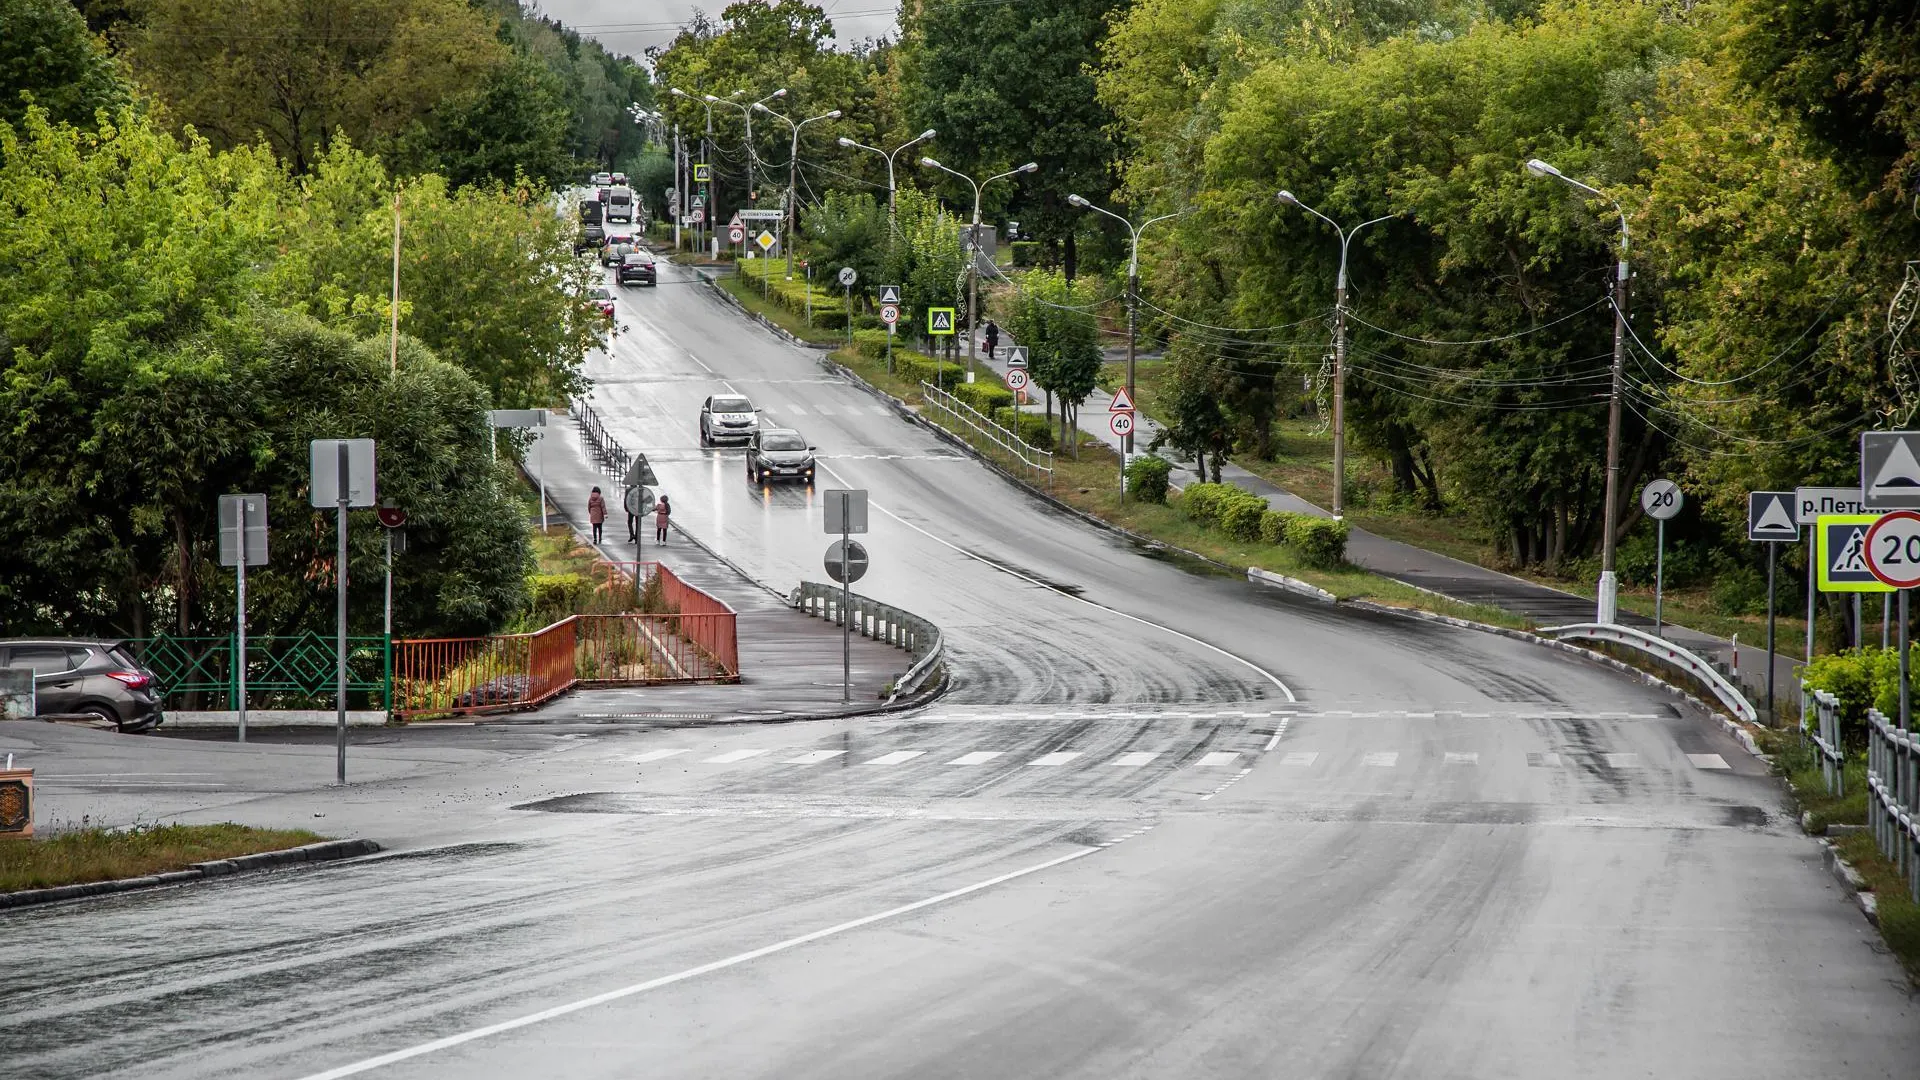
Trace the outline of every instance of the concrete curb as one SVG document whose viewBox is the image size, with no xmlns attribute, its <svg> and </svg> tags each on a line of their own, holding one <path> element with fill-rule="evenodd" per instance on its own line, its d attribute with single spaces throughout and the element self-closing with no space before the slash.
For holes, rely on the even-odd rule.
<svg viewBox="0 0 1920 1080">
<path fill-rule="evenodd" d="M 1868 922 L 1878 928 L 1877 898 L 1859 872 L 1841 856 L 1831 841 L 1822 839 L 1823 856 L 1826 867 L 1839 883 L 1845 888 Z"/>
<path fill-rule="evenodd" d="M 371 840 L 351 839 L 328 841 L 298 847 L 194 864 L 187 869 L 146 876 L 47 888 L 0 893 L 0 910 L 98 896 L 315 862 L 331 861 L 373 854 L 382 850 L 381 845 Z"/>
<path fill-rule="evenodd" d="M 1250 581 L 1302 595 L 1325 603 L 1338 604 L 1338 597 L 1332 593 L 1303 581 L 1255 567 L 1249 567 L 1246 573 Z"/>
</svg>

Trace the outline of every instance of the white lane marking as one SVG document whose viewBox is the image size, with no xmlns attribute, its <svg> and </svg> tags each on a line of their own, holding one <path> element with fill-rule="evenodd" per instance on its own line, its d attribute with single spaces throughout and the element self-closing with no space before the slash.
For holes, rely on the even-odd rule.
<svg viewBox="0 0 1920 1080">
<path fill-rule="evenodd" d="M 1089 847 L 940 894 L 644 982 L 632 984 L 516 1018 L 476 1028 L 309 1075 L 302 1080 L 338 1080 L 496 1035 L 530 1026 L 756 960 L 809 943 L 944 903 L 1094 854 L 1111 843 Z"/>
<path fill-rule="evenodd" d="M 1290 724 L 1292 716 L 1285 716 L 1279 720 L 1271 737 L 1264 747 L 1263 752 L 1270 752 L 1274 750 L 1285 734 Z"/>
<path fill-rule="evenodd" d="M 1561 766 L 1561 754 L 1554 752 L 1528 752 L 1527 757 L 1529 767 L 1538 767 L 1557 768 Z"/>
<path fill-rule="evenodd" d="M 817 415 L 824 417 L 831 417 L 836 415 L 834 408 L 830 406 L 815 406 Z"/>
<path fill-rule="evenodd" d="M 1607 753 L 1602 755 L 1609 767 L 1619 769 L 1639 767 L 1640 763 L 1640 756 L 1636 753 Z"/>
<path fill-rule="evenodd" d="M 1210 752 L 1198 763 L 1201 767 L 1218 766 L 1229 766 L 1235 764 L 1240 756 L 1238 752 Z"/>
<path fill-rule="evenodd" d="M 1241 770 L 1234 776 L 1221 784 L 1212 791 L 1200 797 L 1200 801 L 1207 801 L 1226 790 L 1253 771 L 1250 767 Z"/>
<path fill-rule="evenodd" d="M 727 764 L 734 763 L 765 754 L 770 751 L 766 749 L 742 749 L 728 752 L 706 759 L 703 763 L 716 764 Z"/>
<path fill-rule="evenodd" d="M 1448 765 L 1457 765 L 1476 766 L 1480 760 L 1477 752 L 1444 752 L 1444 763 Z"/>
<path fill-rule="evenodd" d="M 1005 564 L 993 561 L 959 546 L 900 516 L 881 504 L 870 501 L 869 505 L 904 526 L 968 558 L 974 559 L 1037 587 L 1047 589 L 1067 598 L 1138 624 L 1158 629 L 1244 665 L 1268 680 L 1284 694 L 1290 703 L 1297 703 L 1298 699 L 1294 692 L 1279 678 L 1253 662 L 1193 636 L 1141 617 L 1096 603 L 1083 597 L 1062 593 L 1050 586 Z M 829 466 L 822 465 L 821 469 L 844 487 L 851 489 L 855 486 Z"/>
<path fill-rule="evenodd" d="M 783 406 L 783 411 L 795 416 L 805 416 L 809 414 L 806 409 L 798 405 L 790 403 Z"/>
<path fill-rule="evenodd" d="M 1318 752 L 1289 752 L 1283 756 L 1281 763 L 1283 766 L 1306 767 L 1312 766 L 1319 756 Z"/>
<path fill-rule="evenodd" d="M 1689 760 L 1696 768 L 1711 770 L 1727 770 L 1731 768 L 1720 754 L 1686 754 Z"/>
<path fill-rule="evenodd" d="M 1432 719 L 1436 718 L 1436 714 L 1432 712 L 1407 712 L 1403 715 L 1409 719 Z"/>
<path fill-rule="evenodd" d="M 1378 767 L 1391 768 L 1397 765 L 1398 752 L 1372 752 L 1365 755 L 1362 762 L 1364 767 Z"/>
<path fill-rule="evenodd" d="M 1132 752 L 1121 755 L 1109 763 L 1113 767 L 1127 768 L 1133 768 L 1146 765 L 1160 755 L 1156 752 Z"/>
<path fill-rule="evenodd" d="M 891 752 L 863 762 L 867 765 L 890 765 L 902 763 L 923 755 L 927 751 L 916 751 L 909 750 Z"/>
<path fill-rule="evenodd" d="M 807 752 L 781 762 L 782 764 L 803 765 L 816 764 L 831 760 L 848 752 L 844 750 L 818 750 Z"/>
<path fill-rule="evenodd" d="M 1029 766 L 1044 766 L 1063 765 L 1081 756 L 1083 752 L 1052 752 L 1034 760 L 1028 763 Z"/>
<path fill-rule="evenodd" d="M 951 765 L 973 765 L 982 764 L 1000 756 L 1004 752 L 994 751 L 979 751 L 968 753 L 947 763 Z"/>
<path fill-rule="evenodd" d="M 679 748 L 675 749 L 664 749 L 651 751 L 638 755 L 633 759 L 634 763 L 644 763 L 662 760 L 689 752 L 688 748 Z"/>
</svg>

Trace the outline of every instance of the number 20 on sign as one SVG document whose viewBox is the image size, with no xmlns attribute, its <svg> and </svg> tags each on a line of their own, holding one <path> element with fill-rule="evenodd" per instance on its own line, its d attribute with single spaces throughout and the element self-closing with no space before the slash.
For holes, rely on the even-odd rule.
<svg viewBox="0 0 1920 1080">
<path fill-rule="evenodd" d="M 1872 574 L 1882 582 L 1897 589 L 1920 587 L 1920 513 L 1902 510 L 1885 514 L 1868 529 L 1865 539 L 1867 565 Z"/>
</svg>

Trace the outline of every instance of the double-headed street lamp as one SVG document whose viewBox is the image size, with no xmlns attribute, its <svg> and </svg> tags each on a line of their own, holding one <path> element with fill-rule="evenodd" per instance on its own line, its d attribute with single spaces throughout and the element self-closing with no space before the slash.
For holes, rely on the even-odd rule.
<svg viewBox="0 0 1920 1080">
<path fill-rule="evenodd" d="M 1141 233 L 1152 224 L 1181 216 L 1189 211 L 1181 211 L 1152 218 L 1136 226 L 1127 218 L 1095 205 L 1078 194 L 1069 194 L 1068 201 L 1071 205 L 1100 213 L 1121 222 L 1130 232 L 1131 244 L 1126 297 L 1129 315 L 1126 384 L 1127 397 L 1132 400 L 1135 394 L 1135 365 L 1138 287 L 1138 250 Z M 1134 434 L 1130 431 L 1124 438 L 1123 460 L 1134 451 Z"/>
<path fill-rule="evenodd" d="M 1618 201 L 1600 190 L 1565 175 L 1552 165 L 1536 158 L 1526 162 L 1526 170 L 1536 177 L 1552 178 L 1612 204 L 1619 219 L 1619 249 L 1614 288 L 1614 342 L 1609 409 L 1603 525 L 1602 571 L 1598 586 L 1597 621 L 1606 625 L 1617 621 L 1617 578 L 1614 570 L 1618 508 L 1618 482 L 1623 373 L 1629 288 L 1629 232 L 1627 219 Z"/>
<path fill-rule="evenodd" d="M 713 133 L 711 94 L 701 98 L 689 94 L 677 88 L 669 88 L 672 95 L 700 104 L 706 111 L 705 133 L 701 141 L 700 167 L 710 169 L 710 145 Z M 701 229 L 696 232 L 711 232 L 713 210 L 718 203 L 716 182 L 714 189 L 713 207 L 703 208 L 703 221 Z M 699 182 L 696 177 L 695 187 Z"/>
<path fill-rule="evenodd" d="M 757 102 L 752 106 L 788 124 L 792 132 L 792 140 L 790 145 L 789 180 L 786 196 L 787 209 L 786 218 L 786 278 L 792 279 L 794 258 L 792 237 L 797 226 L 797 151 L 801 129 L 808 124 L 824 120 L 839 118 L 842 114 L 841 110 L 835 109 L 797 122 L 769 108 L 762 102 Z"/>
<path fill-rule="evenodd" d="M 1349 229 L 1344 228 L 1330 218 L 1300 200 L 1289 191 L 1281 190 L 1276 197 L 1281 203 L 1299 208 L 1319 218 L 1335 229 L 1341 243 L 1341 254 L 1336 284 L 1336 329 L 1332 400 L 1333 465 L 1334 479 L 1332 515 L 1337 521 L 1344 517 L 1345 447 L 1344 400 L 1344 379 L 1347 344 L 1346 327 L 1348 278 L 1347 271 L 1350 242 L 1359 232 L 1369 226 L 1392 219 L 1399 215 L 1391 214 L 1366 221 Z"/>
<path fill-rule="evenodd" d="M 859 143 L 847 137 L 838 138 L 838 144 L 845 148 L 859 148 L 879 154 L 886 160 L 888 169 L 889 211 L 891 217 L 895 209 L 896 189 L 894 167 L 897 154 L 913 146 L 933 138 L 937 130 L 930 128 L 918 136 L 889 152 L 878 148 Z"/>
<path fill-rule="evenodd" d="M 968 256 L 968 330 L 967 334 L 969 379 L 971 380 L 976 353 L 978 240 L 982 211 L 982 192 L 985 186 L 997 180 L 1037 171 L 1038 163 L 1030 162 L 1007 172 L 995 175 L 977 183 L 971 177 L 947 167 L 930 157 L 923 157 L 920 162 L 921 166 L 937 169 L 966 181 L 974 190 L 975 198 L 967 248 Z"/>
</svg>

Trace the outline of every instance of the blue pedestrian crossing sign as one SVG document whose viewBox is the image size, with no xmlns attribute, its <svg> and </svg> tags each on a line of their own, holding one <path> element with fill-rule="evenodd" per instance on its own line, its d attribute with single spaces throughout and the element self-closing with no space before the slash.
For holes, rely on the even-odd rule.
<svg viewBox="0 0 1920 1080">
<path fill-rule="evenodd" d="M 929 308 L 928 313 L 928 332 L 929 336 L 951 335 L 955 334 L 956 312 L 955 308 Z"/>
<path fill-rule="evenodd" d="M 1865 547 L 1865 533 L 1881 515 L 1873 514 L 1824 515 L 1817 518 L 1815 559 L 1817 589 L 1824 592 L 1890 592 L 1894 590 L 1877 579 L 1868 568 Z"/>
<path fill-rule="evenodd" d="M 1793 542 L 1799 540 L 1799 528 L 1794 516 L 1795 492 L 1757 491 L 1749 494 L 1748 536 L 1751 541 L 1770 542 Z"/>
</svg>

